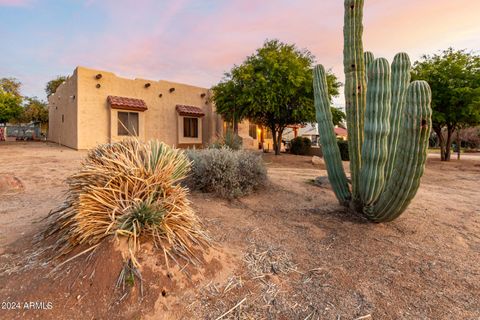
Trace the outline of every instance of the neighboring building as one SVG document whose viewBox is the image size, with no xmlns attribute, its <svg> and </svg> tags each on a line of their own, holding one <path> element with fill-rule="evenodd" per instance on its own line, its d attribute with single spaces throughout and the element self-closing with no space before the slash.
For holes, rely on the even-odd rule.
<svg viewBox="0 0 480 320">
<path fill-rule="evenodd" d="M 312 146 L 318 146 L 320 142 L 319 141 L 319 135 L 318 131 L 317 124 L 309 124 L 302 126 L 289 126 L 285 131 L 283 136 L 286 141 L 289 141 L 297 136 L 306 137 L 312 141 Z M 346 140 L 347 138 L 347 130 L 338 126 L 334 126 L 334 132 L 337 139 Z"/>
<path fill-rule="evenodd" d="M 99 144 L 114 142 L 131 135 L 136 136 L 141 140 L 158 139 L 170 145 L 181 147 L 200 146 L 209 144 L 223 133 L 223 122 L 220 116 L 215 113 L 215 108 L 210 101 L 210 91 L 204 88 L 166 81 L 121 78 L 110 72 L 95 70 L 82 67 L 77 67 L 72 75 L 49 98 L 49 125 L 48 140 L 76 149 L 89 149 Z"/>
</svg>

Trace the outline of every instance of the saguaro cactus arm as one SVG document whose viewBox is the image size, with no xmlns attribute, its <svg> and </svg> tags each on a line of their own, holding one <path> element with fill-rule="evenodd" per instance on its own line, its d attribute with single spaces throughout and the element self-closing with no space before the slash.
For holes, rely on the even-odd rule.
<svg viewBox="0 0 480 320">
<path fill-rule="evenodd" d="M 417 192 L 419 185 L 421 176 L 423 175 L 431 126 L 431 91 L 429 85 L 424 81 L 413 81 L 408 87 L 407 96 L 404 115 L 401 121 L 401 128 L 402 134 L 399 139 L 398 149 L 401 150 L 396 157 L 393 172 L 387 183 L 384 191 L 376 205 L 370 210 L 364 211 L 370 219 L 380 222 L 393 220 L 403 212 Z"/>
<path fill-rule="evenodd" d="M 410 73 L 411 65 L 410 60 L 407 54 L 402 52 L 395 55 L 391 68 L 392 76 L 392 106 L 390 116 L 390 133 L 388 139 L 388 156 L 385 171 L 385 179 L 388 180 L 392 173 L 396 155 L 398 151 L 397 147 L 399 136 L 401 135 L 400 124 L 403 115 L 406 97 L 407 89 L 410 82 Z"/>
<path fill-rule="evenodd" d="M 359 192 L 359 174 L 361 166 L 361 149 L 363 141 L 363 129 L 364 113 L 366 102 L 366 83 L 364 57 L 362 40 L 363 28 L 362 21 L 364 0 L 345 0 L 344 5 L 345 9 L 344 22 L 344 50 L 343 55 L 345 78 L 345 97 L 347 121 L 348 141 L 352 187 L 352 196 L 354 202 L 359 202 L 360 197 Z"/>
<path fill-rule="evenodd" d="M 367 51 L 365 52 L 364 53 L 364 59 L 366 74 L 366 78 L 368 84 L 368 70 L 371 64 L 374 60 L 374 56 L 372 52 L 368 51 Z"/>
<path fill-rule="evenodd" d="M 378 198 L 383 190 L 384 182 L 384 172 L 388 154 L 387 141 L 390 128 L 391 88 L 390 66 L 386 58 L 378 58 L 373 61 L 368 70 L 367 103 L 364 128 L 364 141 L 362 149 L 362 166 L 360 174 L 360 192 L 363 205 L 368 206 L 372 205 Z"/>
<path fill-rule="evenodd" d="M 338 145 L 336 141 L 330 108 L 330 102 L 328 96 L 328 89 L 325 71 L 323 65 L 317 65 L 314 69 L 313 85 L 314 91 L 316 115 L 318 126 L 320 142 L 321 142 L 323 155 L 326 165 L 330 183 L 335 194 L 340 203 L 347 205 L 351 196 L 346 176 L 343 167 Z"/>
</svg>

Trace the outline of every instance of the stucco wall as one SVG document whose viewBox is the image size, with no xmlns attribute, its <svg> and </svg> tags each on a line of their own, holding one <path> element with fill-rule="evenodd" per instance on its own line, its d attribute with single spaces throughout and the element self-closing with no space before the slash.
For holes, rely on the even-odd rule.
<svg viewBox="0 0 480 320">
<path fill-rule="evenodd" d="M 72 112 L 65 115 L 65 119 L 71 122 L 61 124 L 61 113 L 56 109 L 50 113 L 51 131 L 49 139 L 77 149 L 89 149 L 101 143 L 113 142 L 123 137 L 117 136 L 117 117 L 119 110 L 110 108 L 106 100 L 109 95 L 140 99 L 144 100 L 149 110 L 139 113 L 139 139 L 144 140 L 155 138 L 168 144 L 183 147 L 191 145 L 180 143 L 178 122 L 179 117 L 175 108 L 177 104 L 194 106 L 204 110 L 205 116 L 200 118 L 202 134 L 201 144 L 205 145 L 213 141 L 217 135 L 222 133 L 222 118 L 216 114 L 214 106 L 209 102 L 210 94 L 209 89 L 166 81 L 157 81 L 142 79 L 133 79 L 121 78 L 110 72 L 91 69 L 78 66 L 74 73 L 65 84 L 59 87 L 57 93 L 60 97 L 49 99 L 50 109 L 54 106 L 63 112 Z M 68 100 L 68 95 L 76 95 L 75 99 Z M 170 92 L 171 87 L 176 89 Z M 95 78 L 100 74 L 100 79 Z"/>
<path fill-rule="evenodd" d="M 77 80 L 76 69 L 72 75 L 62 84 L 58 87 L 55 93 L 48 98 L 49 108 L 49 119 L 48 140 L 54 142 L 67 146 L 71 148 L 78 149 L 77 120 L 77 103 L 78 99 Z"/>
</svg>

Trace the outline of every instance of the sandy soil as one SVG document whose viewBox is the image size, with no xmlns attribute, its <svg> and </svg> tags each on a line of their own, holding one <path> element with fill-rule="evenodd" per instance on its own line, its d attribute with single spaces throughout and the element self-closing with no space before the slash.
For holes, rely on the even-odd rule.
<svg viewBox="0 0 480 320">
<path fill-rule="evenodd" d="M 236 201 L 221 200 L 206 194 L 191 194 L 193 205 L 215 242 L 215 246 L 207 251 L 200 267 L 189 266 L 181 272 L 177 265 L 167 271 L 160 254 L 152 258 L 153 249 L 147 247 L 141 257 L 144 280 L 144 296 L 139 295 L 137 286 L 122 303 L 114 289 L 114 283 L 119 271 L 115 264 L 118 254 L 107 243 L 94 262 L 86 265 L 78 262 L 57 280 L 47 277 L 50 266 L 36 266 L 29 269 L 21 268 L 33 261 L 32 240 L 33 234 L 45 226 L 41 219 L 64 200 L 65 178 L 79 166 L 84 153 L 44 143 L 0 144 L 0 184 L 13 177 L 24 186 L 13 188 L 0 188 L 0 313 L 0 319 L 215 319 L 226 313 L 222 319 L 480 319 L 480 158 L 474 155 L 442 164 L 435 156 L 429 157 L 425 175 L 416 198 L 401 218 L 389 224 L 372 224 L 347 212 L 338 205 L 330 188 L 314 186 L 310 181 L 316 177 L 327 175 L 323 165 L 312 166 L 310 157 L 264 154 L 270 182 L 262 191 Z M 45 302 L 35 308 L 25 309 L 24 302 Z M 6 310 L 10 302 L 21 302 L 21 307 L 16 310 Z"/>
</svg>

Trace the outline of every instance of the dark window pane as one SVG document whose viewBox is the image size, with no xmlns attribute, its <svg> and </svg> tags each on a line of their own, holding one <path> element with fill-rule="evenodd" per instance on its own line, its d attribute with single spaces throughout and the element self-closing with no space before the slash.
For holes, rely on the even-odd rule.
<svg viewBox="0 0 480 320">
<path fill-rule="evenodd" d="M 128 112 L 118 112 L 118 135 L 129 135 L 128 130 Z"/>
<path fill-rule="evenodd" d="M 249 127 L 249 136 L 254 139 L 257 139 L 257 129 L 255 124 L 250 124 Z"/>
<path fill-rule="evenodd" d="M 121 136 L 131 135 L 134 136 L 138 136 L 139 130 L 139 117 L 138 113 L 130 112 L 118 112 L 118 135 Z"/>
<path fill-rule="evenodd" d="M 198 118 L 190 118 L 184 117 L 183 123 L 184 125 L 184 137 L 198 138 Z"/>
<path fill-rule="evenodd" d="M 129 127 L 130 135 L 137 136 L 138 136 L 139 132 L 139 117 L 138 113 L 129 113 Z"/>
</svg>

